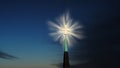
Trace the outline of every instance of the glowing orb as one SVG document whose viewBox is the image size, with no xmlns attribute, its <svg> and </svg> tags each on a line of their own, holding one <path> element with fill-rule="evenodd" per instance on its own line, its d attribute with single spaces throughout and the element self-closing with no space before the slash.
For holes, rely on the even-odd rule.
<svg viewBox="0 0 120 68">
<path fill-rule="evenodd" d="M 53 36 L 56 41 L 60 40 L 60 41 L 64 46 L 65 44 L 64 43 L 66 38 L 66 40 L 67 44 L 65 45 L 72 45 L 72 44 L 75 40 L 75 38 L 79 38 L 78 39 L 82 38 L 82 37 L 81 33 L 83 32 L 79 31 L 82 27 L 81 24 L 80 26 L 78 22 L 73 21 L 73 18 L 72 20 L 69 14 L 70 13 L 65 13 L 67 14 L 64 14 L 58 18 L 55 22 L 49 21 L 50 29 L 53 31 L 49 34 L 52 36 Z"/>
</svg>

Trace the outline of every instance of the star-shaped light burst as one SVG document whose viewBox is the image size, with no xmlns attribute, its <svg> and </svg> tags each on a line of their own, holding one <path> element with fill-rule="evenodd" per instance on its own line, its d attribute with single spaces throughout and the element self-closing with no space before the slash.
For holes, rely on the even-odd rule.
<svg viewBox="0 0 120 68">
<path fill-rule="evenodd" d="M 52 35 L 56 41 L 59 40 L 60 40 L 60 41 L 65 47 L 65 51 L 67 51 L 67 47 L 68 45 L 72 45 L 72 44 L 75 40 L 75 38 L 79 38 L 78 39 L 82 38 L 81 34 L 82 33 L 78 30 L 83 27 L 81 26 L 80 26 L 78 22 L 74 22 L 73 19 L 72 20 L 69 14 L 69 13 L 65 13 L 67 14 L 64 14 L 57 19 L 56 22 L 57 23 L 50 21 L 49 20 L 50 27 L 51 25 L 51 30 L 54 32 L 50 33 L 51 37 Z"/>
</svg>

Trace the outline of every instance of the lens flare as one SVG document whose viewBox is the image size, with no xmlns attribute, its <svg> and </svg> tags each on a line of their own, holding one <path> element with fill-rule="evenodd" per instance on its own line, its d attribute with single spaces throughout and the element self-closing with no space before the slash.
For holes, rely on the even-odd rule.
<svg viewBox="0 0 120 68">
<path fill-rule="evenodd" d="M 66 12 L 68 13 L 61 15 L 58 19 L 57 18 L 55 22 L 51 21 L 49 21 L 50 29 L 53 31 L 49 34 L 53 37 L 54 37 L 55 41 L 60 41 L 60 43 L 64 45 L 64 41 L 66 38 L 68 45 L 72 45 L 75 41 L 75 38 L 81 39 L 82 37 L 81 33 L 83 32 L 79 31 L 82 27 L 82 26 L 78 24 L 80 23 L 73 21 L 73 20 L 70 16 L 69 12 Z"/>
</svg>

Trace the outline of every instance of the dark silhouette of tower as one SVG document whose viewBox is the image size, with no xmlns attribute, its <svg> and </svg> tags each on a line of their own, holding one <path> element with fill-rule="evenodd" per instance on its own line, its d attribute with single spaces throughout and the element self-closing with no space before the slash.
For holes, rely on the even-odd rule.
<svg viewBox="0 0 120 68">
<path fill-rule="evenodd" d="M 69 56 L 67 51 L 64 51 L 63 64 L 63 68 L 70 68 L 69 60 Z"/>
</svg>

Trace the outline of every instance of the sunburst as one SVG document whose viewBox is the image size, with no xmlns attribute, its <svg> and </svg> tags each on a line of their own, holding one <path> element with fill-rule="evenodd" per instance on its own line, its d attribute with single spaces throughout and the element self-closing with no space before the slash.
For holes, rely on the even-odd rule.
<svg viewBox="0 0 120 68">
<path fill-rule="evenodd" d="M 65 47 L 65 51 L 67 51 L 68 47 L 68 45 L 72 45 L 74 43 L 75 39 L 76 38 L 81 39 L 82 37 L 81 33 L 83 32 L 79 31 L 82 27 L 83 26 L 79 25 L 79 22 L 73 21 L 73 20 L 70 16 L 69 12 L 66 12 L 68 13 L 61 15 L 58 19 L 57 18 L 55 22 L 51 21 L 49 21 L 50 29 L 53 31 L 49 34 L 53 37 L 55 37 L 53 38 L 57 41 L 61 41 L 59 42 L 62 43 Z"/>
</svg>

